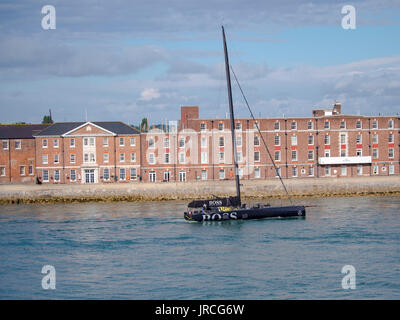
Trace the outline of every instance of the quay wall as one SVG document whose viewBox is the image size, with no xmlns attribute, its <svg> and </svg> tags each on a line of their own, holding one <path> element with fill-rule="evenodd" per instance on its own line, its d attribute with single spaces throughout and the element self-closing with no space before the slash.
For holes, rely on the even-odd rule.
<svg viewBox="0 0 400 320">
<path fill-rule="evenodd" d="M 194 182 L 182 182 L 126 184 L 54 185 L 16 184 L 0 185 L 0 204 L 17 203 L 54 203 L 58 202 L 115 201 L 152 201 L 175 200 L 187 200 L 212 197 L 212 195 L 221 196 L 235 195 L 235 185 L 233 181 L 198 181 Z M 285 179 L 287 189 L 292 197 L 319 197 L 342 196 L 387 195 L 400 194 L 400 178 L 396 176 L 380 177 L 340 178 Z M 261 199 L 286 198 L 285 192 L 279 180 L 243 180 L 241 189 L 243 199 Z"/>
</svg>

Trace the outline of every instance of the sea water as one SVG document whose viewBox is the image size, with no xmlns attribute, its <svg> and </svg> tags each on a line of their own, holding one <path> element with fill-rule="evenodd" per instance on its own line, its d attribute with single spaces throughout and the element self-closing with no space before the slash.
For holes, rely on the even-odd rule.
<svg viewBox="0 0 400 320">
<path fill-rule="evenodd" d="M 0 205 L 0 299 L 400 299 L 400 197 L 352 197 L 345 198 L 296 199 L 293 203 L 309 205 L 306 218 L 274 219 L 196 223 L 187 222 L 182 218 L 187 202 L 103 203 L 28 205 Z M 54 290 L 42 284 L 54 282 Z M 286 205 L 289 203 L 276 201 L 270 204 Z M 43 266 L 52 266 L 52 272 Z"/>
</svg>

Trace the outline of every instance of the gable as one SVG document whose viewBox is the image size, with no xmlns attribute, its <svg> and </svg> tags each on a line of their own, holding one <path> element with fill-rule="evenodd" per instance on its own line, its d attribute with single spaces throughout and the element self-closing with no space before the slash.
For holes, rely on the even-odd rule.
<svg viewBox="0 0 400 320">
<path fill-rule="evenodd" d="M 96 135 L 105 136 L 112 136 L 116 134 L 112 132 L 95 124 L 88 122 L 64 134 L 64 136 L 92 136 Z"/>
</svg>

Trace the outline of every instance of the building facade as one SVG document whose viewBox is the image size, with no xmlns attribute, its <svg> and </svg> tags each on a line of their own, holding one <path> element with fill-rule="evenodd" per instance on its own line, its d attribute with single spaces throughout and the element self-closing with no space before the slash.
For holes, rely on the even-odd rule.
<svg viewBox="0 0 400 320">
<path fill-rule="evenodd" d="M 8 134 L 2 134 L 3 148 L 0 155 L 0 183 L 33 182 L 36 177 L 43 183 L 88 184 L 92 183 L 180 182 L 202 180 L 217 180 L 234 179 L 231 130 L 229 119 L 200 119 L 198 106 L 186 106 L 181 108 L 181 120 L 163 130 L 155 129 L 142 133 L 122 122 L 80 122 L 58 123 L 43 128 L 20 142 L 24 149 L 19 149 L 19 143 Z M 330 109 L 313 110 L 312 117 L 241 119 L 235 119 L 235 129 L 239 174 L 242 179 L 276 179 L 278 172 L 284 179 L 400 175 L 400 120 L 398 116 L 371 116 L 345 115 L 341 113 L 341 105 L 337 103 Z"/>
</svg>

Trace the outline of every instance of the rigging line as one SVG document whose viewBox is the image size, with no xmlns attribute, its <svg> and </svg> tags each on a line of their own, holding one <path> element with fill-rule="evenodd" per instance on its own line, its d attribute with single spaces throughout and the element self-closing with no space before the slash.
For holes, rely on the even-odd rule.
<svg viewBox="0 0 400 320">
<path fill-rule="evenodd" d="M 233 69 L 232 65 L 230 65 L 230 69 L 231 69 L 234 76 L 236 82 L 240 90 L 248 109 L 253 120 L 255 121 L 256 127 L 260 135 L 264 145 L 266 149 L 270 159 L 280 180 L 285 191 L 291 204 L 292 204 L 292 200 L 289 194 L 280 174 L 278 170 L 271 154 L 258 125 L 258 122 L 256 121 L 252 111 L 248 103 L 246 96 L 245 96 L 240 84 Z"/>
</svg>

